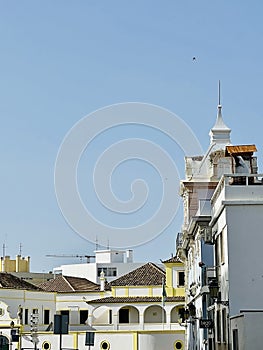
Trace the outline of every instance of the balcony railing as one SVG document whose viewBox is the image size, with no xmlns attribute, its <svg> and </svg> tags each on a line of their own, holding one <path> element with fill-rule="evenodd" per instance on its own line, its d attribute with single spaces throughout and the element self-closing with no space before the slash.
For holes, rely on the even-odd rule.
<svg viewBox="0 0 263 350">
<path fill-rule="evenodd" d="M 243 174 L 239 173 L 241 174 L 227 174 L 223 175 L 218 184 L 211 199 L 211 202 L 212 206 L 213 206 L 220 195 L 223 189 L 229 186 L 234 187 L 238 186 L 239 187 L 246 187 L 252 186 L 263 185 L 263 174 Z"/>
</svg>

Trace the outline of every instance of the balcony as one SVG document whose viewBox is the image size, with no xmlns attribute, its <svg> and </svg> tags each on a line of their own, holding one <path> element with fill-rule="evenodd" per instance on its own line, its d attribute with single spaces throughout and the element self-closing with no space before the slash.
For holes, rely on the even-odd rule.
<svg viewBox="0 0 263 350">
<path fill-rule="evenodd" d="M 233 202 L 240 202 L 241 204 L 249 201 L 253 204 L 254 203 L 263 201 L 263 174 L 230 174 L 228 175 L 224 175 L 219 182 L 211 199 L 212 209 L 213 214 L 217 213 L 221 206 L 224 201 Z"/>
</svg>

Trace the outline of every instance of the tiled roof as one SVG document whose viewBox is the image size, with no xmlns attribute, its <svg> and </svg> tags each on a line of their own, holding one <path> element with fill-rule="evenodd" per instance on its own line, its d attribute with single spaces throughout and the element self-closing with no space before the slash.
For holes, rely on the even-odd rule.
<svg viewBox="0 0 263 350">
<path fill-rule="evenodd" d="M 155 302 L 162 302 L 162 297 L 157 297 L 159 296 L 153 297 L 139 296 L 137 297 L 108 297 L 99 299 L 91 300 L 86 303 L 91 304 L 100 304 L 121 303 L 140 303 L 144 302 L 148 303 Z M 182 302 L 186 299 L 182 296 L 178 296 L 176 297 L 166 297 L 166 303 L 173 302 Z"/>
<path fill-rule="evenodd" d="M 24 280 L 9 273 L 5 272 L 1 272 L 0 275 L 0 288 L 18 289 L 31 290 L 41 290 L 38 287 Z"/>
<path fill-rule="evenodd" d="M 89 291 L 98 291 L 100 290 L 100 286 L 84 278 L 76 277 L 64 276 L 60 275 L 55 278 L 49 281 L 41 283 L 39 287 L 46 291 L 63 292 L 68 292 Z"/>
<path fill-rule="evenodd" d="M 165 263 L 163 264 L 168 263 L 182 263 L 182 262 L 178 257 L 174 256 L 175 257 L 171 257 L 171 258 L 161 262 Z"/>
<path fill-rule="evenodd" d="M 163 282 L 165 282 L 165 272 L 159 267 L 153 263 L 148 263 L 144 265 L 118 278 L 110 283 L 111 286 L 137 286 L 158 285 L 162 285 Z"/>
</svg>

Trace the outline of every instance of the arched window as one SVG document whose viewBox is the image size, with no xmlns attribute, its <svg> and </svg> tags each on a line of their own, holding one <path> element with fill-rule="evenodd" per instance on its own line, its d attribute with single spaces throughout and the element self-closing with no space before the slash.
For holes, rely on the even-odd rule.
<svg viewBox="0 0 263 350">
<path fill-rule="evenodd" d="M 0 335 L 0 350 L 8 350 L 9 348 L 9 342 L 8 338 L 2 335 Z"/>
<path fill-rule="evenodd" d="M 118 314 L 119 316 L 119 323 L 139 323 L 139 312 L 135 307 L 131 306 L 125 306 L 120 309 Z"/>
</svg>

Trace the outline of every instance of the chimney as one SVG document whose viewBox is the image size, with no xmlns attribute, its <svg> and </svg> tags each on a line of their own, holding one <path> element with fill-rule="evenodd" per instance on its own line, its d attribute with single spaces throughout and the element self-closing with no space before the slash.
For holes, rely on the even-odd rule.
<svg viewBox="0 0 263 350">
<path fill-rule="evenodd" d="M 127 250 L 126 253 L 126 262 L 128 263 L 132 263 L 133 261 L 133 250 Z"/>
<path fill-rule="evenodd" d="M 105 289 L 105 275 L 103 269 L 100 274 L 100 291 L 104 291 Z"/>
</svg>

